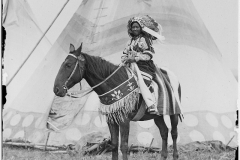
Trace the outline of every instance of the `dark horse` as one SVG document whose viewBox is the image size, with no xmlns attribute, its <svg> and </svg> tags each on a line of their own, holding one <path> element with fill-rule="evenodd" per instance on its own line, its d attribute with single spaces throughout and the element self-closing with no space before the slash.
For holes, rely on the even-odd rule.
<svg viewBox="0 0 240 160">
<path fill-rule="evenodd" d="M 74 46 L 70 43 L 70 53 L 62 64 L 57 76 L 55 80 L 54 88 L 54 92 L 57 96 L 64 97 L 67 93 L 69 88 L 73 87 L 76 83 L 79 83 L 84 77 L 88 84 L 92 87 L 102 82 L 119 67 L 99 57 L 95 57 L 81 52 L 82 44 L 76 51 Z M 119 130 L 120 128 L 121 143 L 120 148 L 123 156 L 123 160 L 128 160 L 128 141 L 130 125 L 129 126 L 130 122 L 137 112 L 133 110 L 126 118 L 124 115 L 124 121 L 119 123 L 114 121 L 110 122 L 107 122 L 111 135 L 112 157 L 113 160 L 118 160 L 118 152 Z M 117 72 L 113 74 L 110 78 L 100 85 L 93 90 L 99 95 L 101 95 L 109 91 L 114 88 L 128 79 L 127 70 L 122 66 Z M 147 113 L 139 120 L 143 121 L 146 120 L 153 119 L 158 128 L 159 128 L 162 139 L 162 144 L 161 159 L 166 160 L 168 153 L 167 148 L 168 132 L 168 128 L 164 121 L 163 116 L 153 115 Z M 178 134 L 177 130 L 178 120 L 178 114 L 170 115 L 171 123 L 171 133 L 173 141 L 173 158 L 174 160 L 178 159 L 177 143 L 176 143 Z"/>
</svg>

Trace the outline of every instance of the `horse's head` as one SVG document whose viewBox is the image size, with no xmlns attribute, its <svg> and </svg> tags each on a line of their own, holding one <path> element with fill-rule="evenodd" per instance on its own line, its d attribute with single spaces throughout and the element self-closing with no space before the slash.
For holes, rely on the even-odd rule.
<svg viewBox="0 0 240 160">
<path fill-rule="evenodd" d="M 82 80 L 84 76 L 85 64 L 85 59 L 82 54 L 81 52 L 82 48 L 82 43 L 81 45 L 76 51 L 75 48 L 71 43 L 70 45 L 70 51 L 68 56 L 67 56 L 65 60 L 62 64 L 55 80 L 53 91 L 57 96 L 64 97 L 69 89 Z"/>
</svg>

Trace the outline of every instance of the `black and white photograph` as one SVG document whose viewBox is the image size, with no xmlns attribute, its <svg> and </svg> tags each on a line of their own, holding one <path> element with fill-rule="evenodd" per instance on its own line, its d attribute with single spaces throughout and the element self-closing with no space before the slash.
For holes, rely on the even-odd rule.
<svg viewBox="0 0 240 160">
<path fill-rule="evenodd" d="M 138 160 L 234 160 L 238 158 L 238 91 L 239 87 L 238 82 L 238 9 L 239 5 L 237 0 L 2 0 L 2 91 L 6 89 L 6 93 L 3 93 L 2 116 L 2 159 L 7 160 Z"/>
</svg>

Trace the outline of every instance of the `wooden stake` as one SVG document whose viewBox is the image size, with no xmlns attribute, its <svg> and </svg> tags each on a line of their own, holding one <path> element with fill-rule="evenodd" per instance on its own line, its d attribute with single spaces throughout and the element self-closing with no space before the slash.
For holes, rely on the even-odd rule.
<svg viewBox="0 0 240 160">
<path fill-rule="evenodd" d="M 45 144 L 44 150 L 46 151 L 46 148 L 48 140 L 50 135 L 50 131 L 49 130 Z"/>
<path fill-rule="evenodd" d="M 232 136 L 232 137 L 226 145 L 226 147 L 227 147 L 230 142 L 231 142 L 235 135 Z M 227 148 L 225 148 L 225 149 L 226 149 Z"/>
<path fill-rule="evenodd" d="M 35 147 L 34 146 L 34 144 L 27 143 L 23 143 L 9 142 L 3 142 L 3 144 L 8 145 L 21 146 Z"/>
<path fill-rule="evenodd" d="M 152 144 L 154 140 L 154 138 L 152 138 L 152 140 L 149 146 L 148 151 L 149 152 L 151 148 Z"/>
<path fill-rule="evenodd" d="M 130 152 L 133 145 L 132 143 L 131 145 L 128 149 L 128 152 Z"/>
<path fill-rule="evenodd" d="M 24 127 L 24 131 L 25 139 L 25 143 L 26 145 L 27 143 L 27 136 L 26 127 Z M 25 147 L 25 149 L 27 149 L 27 145 Z"/>
<path fill-rule="evenodd" d="M 48 153 L 54 153 L 54 154 L 58 153 L 67 154 L 69 152 L 65 151 L 52 151 Z"/>
<path fill-rule="evenodd" d="M 41 144 L 37 145 L 39 144 L 27 143 L 12 142 L 3 142 L 4 145 L 20 146 L 26 147 L 30 147 L 43 150 L 45 149 L 45 144 Z M 46 146 L 46 149 L 51 151 L 55 151 L 60 149 L 58 148 L 63 148 L 65 147 L 51 146 Z"/>
<path fill-rule="evenodd" d="M 102 155 L 107 152 L 108 148 L 107 148 L 101 153 L 99 154 Z"/>
</svg>

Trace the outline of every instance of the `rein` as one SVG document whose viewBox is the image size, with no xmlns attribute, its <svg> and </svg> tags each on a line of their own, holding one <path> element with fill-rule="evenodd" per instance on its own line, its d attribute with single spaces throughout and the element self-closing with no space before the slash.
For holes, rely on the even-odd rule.
<svg viewBox="0 0 240 160">
<path fill-rule="evenodd" d="M 83 90 L 82 93 L 86 92 L 88 92 L 79 97 L 77 96 L 72 95 L 74 94 L 68 93 L 68 91 L 67 84 L 70 79 L 74 74 L 76 70 L 78 63 L 79 65 L 79 72 L 82 73 L 80 72 L 84 70 L 82 69 L 81 69 L 79 61 L 80 61 L 80 58 L 79 58 L 72 54 L 68 54 L 71 56 L 75 58 L 76 59 L 77 59 L 74 69 L 69 77 L 62 87 L 66 90 L 67 90 L 67 91 L 66 95 L 72 98 L 81 98 L 92 92 L 94 88 L 98 87 L 99 86 L 105 82 L 115 74 L 123 65 L 123 63 L 119 64 L 118 68 L 105 79 L 101 82 L 98 84 L 94 86 L 89 89 Z M 80 85 L 82 84 L 79 81 Z"/>
</svg>

